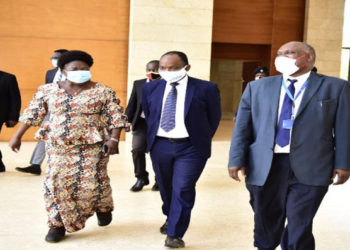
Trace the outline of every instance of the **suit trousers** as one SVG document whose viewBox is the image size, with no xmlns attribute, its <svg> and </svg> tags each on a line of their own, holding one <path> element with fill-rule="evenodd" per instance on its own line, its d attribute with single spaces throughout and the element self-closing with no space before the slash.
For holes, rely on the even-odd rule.
<svg viewBox="0 0 350 250">
<path fill-rule="evenodd" d="M 45 158 L 46 153 L 45 146 L 45 142 L 41 141 L 39 141 L 36 145 L 36 146 L 33 152 L 31 157 L 30 164 L 35 165 L 41 165 Z"/>
<path fill-rule="evenodd" d="M 45 158 L 46 153 L 45 146 L 45 142 L 41 141 L 39 142 L 38 142 L 33 152 L 31 157 L 30 164 L 35 165 L 41 165 Z M 50 115 L 49 113 L 44 117 L 43 122 L 45 122 L 49 120 Z"/>
<path fill-rule="evenodd" d="M 133 130 L 132 135 L 133 135 L 132 140 L 132 154 L 134 166 L 134 169 L 135 177 L 139 179 L 148 179 L 148 173 L 146 170 L 146 158 L 147 136 L 147 125 L 145 119 L 141 118 L 139 118 L 135 127 L 135 130 Z"/>
<path fill-rule="evenodd" d="M 203 158 L 193 146 L 190 141 L 178 142 L 172 142 L 166 139 L 160 138 L 156 138 L 151 151 L 151 157 L 163 204 L 162 206 L 163 214 L 167 216 L 168 225 L 167 228 L 167 235 L 173 237 L 182 237 L 185 233 L 189 225 L 191 213 L 195 200 L 195 186 L 203 170 L 207 160 L 207 158 Z"/>
<path fill-rule="evenodd" d="M 290 163 L 289 154 L 275 154 L 273 160 L 272 166 L 266 182 L 263 186 L 247 185 L 250 195 L 250 203 L 253 209 L 255 226 L 254 231 L 254 245 L 260 250 L 274 250 L 280 243 L 282 250 L 311 250 L 315 249 L 315 243 L 312 230 L 313 219 L 324 197 L 328 190 L 328 186 L 311 186 L 300 183 L 296 178 L 291 168 Z M 287 226 L 284 225 L 287 218 Z"/>
</svg>

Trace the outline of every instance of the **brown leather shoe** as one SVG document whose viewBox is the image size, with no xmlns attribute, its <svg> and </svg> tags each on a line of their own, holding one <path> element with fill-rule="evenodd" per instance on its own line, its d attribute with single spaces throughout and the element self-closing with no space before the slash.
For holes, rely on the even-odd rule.
<svg viewBox="0 0 350 250">
<path fill-rule="evenodd" d="M 48 233 L 45 238 L 46 241 L 52 243 L 56 243 L 60 241 L 64 238 L 65 234 L 66 231 L 64 227 L 50 227 Z"/>
<path fill-rule="evenodd" d="M 165 241 L 165 246 L 171 248 L 183 248 L 185 247 L 185 243 L 182 239 L 181 237 L 173 237 L 167 236 L 166 240 Z"/>
<path fill-rule="evenodd" d="M 96 212 L 96 213 L 98 220 L 98 225 L 101 226 L 105 226 L 109 225 L 112 220 L 112 213 L 110 212 Z"/>
</svg>

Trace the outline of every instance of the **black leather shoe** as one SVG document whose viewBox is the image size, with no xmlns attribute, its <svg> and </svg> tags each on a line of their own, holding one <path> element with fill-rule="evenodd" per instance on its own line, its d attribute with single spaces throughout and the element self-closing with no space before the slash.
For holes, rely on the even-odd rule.
<svg viewBox="0 0 350 250">
<path fill-rule="evenodd" d="M 152 188 L 152 191 L 159 191 L 159 187 L 157 182 L 155 182 Z"/>
<path fill-rule="evenodd" d="M 185 243 L 182 239 L 181 237 L 173 237 L 167 236 L 166 240 L 165 241 L 165 246 L 171 248 L 183 248 L 185 247 Z"/>
<path fill-rule="evenodd" d="M 98 220 L 98 225 L 101 226 L 106 226 L 110 224 L 112 220 L 112 213 L 110 212 L 96 212 L 96 213 Z"/>
<path fill-rule="evenodd" d="M 147 179 L 137 179 L 136 183 L 132 186 L 130 190 L 134 192 L 138 192 L 138 191 L 142 190 L 143 186 L 147 185 L 149 184 L 149 180 Z"/>
<path fill-rule="evenodd" d="M 1 159 L 0 162 L 0 172 L 5 172 L 6 170 L 5 166 L 2 161 Z"/>
<path fill-rule="evenodd" d="M 20 168 L 22 167 L 16 167 L 15 169 L 20 172 L 29 173 L 36 175 L 40 175 L 41 174 L 41 170 L 40 165 L 34 164 L 30 165 L 31 166 Z"/>
<path fill-rule="evenodd" d="M 60 227 L 56 228 L 55 227 L 51 227 L 46 236 L 45 239 L 47 242 L 54 243 L 61 241 L 64 237 L 65 235 L 65 231 L 66 231 L 64 227 Z"/>
<path fill-rule="evenodd" d="M 166 235 L 167 234 L 167 230 L 168 222 L 166 221 L 160 228 L 160 232 L 161 234 L 165 234 Z"/>
</svg>

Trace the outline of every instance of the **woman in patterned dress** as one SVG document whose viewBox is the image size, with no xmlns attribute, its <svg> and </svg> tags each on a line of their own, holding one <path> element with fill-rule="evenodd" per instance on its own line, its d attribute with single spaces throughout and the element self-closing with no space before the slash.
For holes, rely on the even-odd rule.
<svg viewBox="0 0 350 250">
<path fill-rule="evenodd" d="M 34 138 L 45 141 L 47 150 L 48 161 L 44 185 L 44 196 L 48 218 L 49 231 L 44 240 L 51 242 L 58 242 L 63 238 L 66 232 L 74 232 L 84 228 L 86 220 L 96 212 L 99 226 L 106 226 L 111 222 L 112 218 L 113 203 L 110 182 L 107 172 L 107 165 L 110 155 L 117 154 L 120 134 L 122 128 L 129 128 L 126 116 L 122 115 L 123 110 L 112 89 L 100 83 L 91 81 L 90 67 L 93 63 L 92 56 L 82 51 L 70 51 L 63 54 L 58 63 L 62 72 L 66 77 L 65 81 L 40 86 L 33 99 L 25 110 L 20 119 L 22 123 L 9 143 L 13 151 L 18 152 L 23 134 L 32 126 L 41 126 Z M 47 112 L 51 113 L 50 120 L 42 122 Z"/>
</svg>

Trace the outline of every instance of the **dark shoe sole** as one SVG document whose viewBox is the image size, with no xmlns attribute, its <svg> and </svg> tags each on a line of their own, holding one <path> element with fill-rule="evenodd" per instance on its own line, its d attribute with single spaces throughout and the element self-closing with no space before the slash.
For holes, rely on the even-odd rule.
<svg viewBox="0 0 350 250">
<path fill-rule="evenodd" d="M 160 233 L 162 234 L 167 235 L 167 223 L 164 223 L 160 228 Z"/>
<path fill-rule="evenodd" d="M 168 236 L 165 241 L 165 246 L 169 248 L 184 248 L 185 246 L 185 244 L 183 240 L 173 239 L 175 240 L 170 240 L 169 237 L 170 236 Z"/>
<path fill-rule="evenodd" d="M 136 187 L 136 184 L 130 188 L 130 191 L 134 192 L 138 192 L 142 190 L 144 186 L 149 185 L 149 181 L 147 180 L 145 181 L 144 182 L 141 186 Z"/>
<path fill-rule="evenodd" d="M 62 226 L 61 228 L 50 228 L 49 232 L 48 233 L 45 238 L 45 241 L 51 243 L 56 243 L 62 240 L 65 236 L 65 230 Z"/>
<path fill-rule="evenodd" d="M 62 240 L 64 240 L 62 239 L 66 236 L 61 236 L 53 237 L 48 235 L 45 237 L 45 241 L 49 243 L 57 243 Z"/>
<path fill-rule="evenodd" d="M 98 221 L 98 225 L 102 227 L 102 226 L 106 226 L 110 224 L 112 220 L 112 214 L 111 212 L 107 213 L 104 213 L 96 212 L 97 217 Z"/>
<path fill-rule="evenodd" d="M 0 159 L 0 172 L 5 172 L 6 171 L 6 167 L 5 166 Z"/>
<path fill-rule="evenodd" d="M 23 173 L 29 173 L 35 175 L 41 175 L 41 171 L 39 172 L 37 172 L 29 171 L 19 167 L 16 167 L 15 170 L 16 170 Z"/>
</svg>

